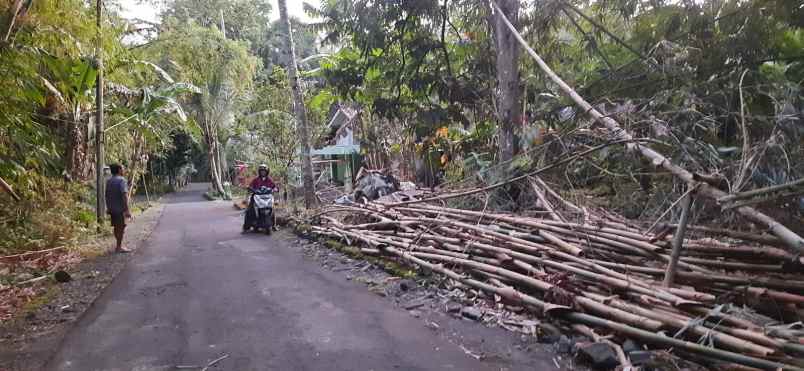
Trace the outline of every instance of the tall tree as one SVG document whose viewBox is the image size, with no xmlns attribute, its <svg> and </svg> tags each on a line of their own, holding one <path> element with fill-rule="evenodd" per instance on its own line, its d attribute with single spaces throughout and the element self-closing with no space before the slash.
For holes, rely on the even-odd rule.
<svg viewBox="0 0 804 371">
<path fill-rule="evenodd" d="M 260 65 L 259 59 L 250 54 L 244 42 L 225 39 L 221 32 L 216 29 L 199 26 L 195 21 L 177 22 L 174 18 L 165 21 L 165 31 L 160 34 L 160 42 L 154 43 L 151 52 L 162 58 L 166 70 L 170 71 L 172 75 L 192 83 L 201 90 L 201 94 L 195 94 L 192 100 L 186 103 L 193 119 L 199 128 L 206 146 L 210 176 L 215 190 L 221 194 L 225 194 L 222 178 L 224 169 L 222 164 L 223 152 L 221 138 L 228 138 L 227 132 L 234 123 L 236 113 L 240 108 L 242 99 L 251 86 L 256 72 Z"/>
<path fill-rule="evenodd" d="M 267 74 L 271 74 L 275 65 L 284 66 L 289 62 L 285 59 L 284 46 L 285 42 L 284 29 L 284 24 L 280 19 L 270 24 L 267 29 L 266 34 L 260 44 L 252 45 L 252 49 L 262 58 Z M 296 57 L 301 60 L 317 53 L 316 40 L 317 35 L 315 31 L 296 18 L 291 16 L 290 20 L 292 29 L 294 30 L 294 49 L 296 53 Z"/>
<path fill-rule="evenodd" d="M 286 0 L 279 0 L 278 4 L 280 12 L 280 18 L 282 22 L 287 42 L 286 45 L 286 52 L 288 56 L 288 74 L 290 82 L 292 86 L 294 101 L 294 112 L 296 117 L 298 134 L 301 146 L 301 155 L 302 177 L 304 189 L 305 206 L 309 208 L 313 206 L 315 202 L 314 186 L 309 133 L 307 118 L 301 88 L 299 84 L 296 58 L 290 19 L 288 18 Z"/>
<path fill-rule="evenodd" d="M 230 39 L 250 41 L 253 50 L 263 45 L 270 18 L 271 6 L 267 0 L 169 0 L 163 16 L 175 18 L 182 21 L 193 20 L 202 26 L 220 28 L 222 15 L 226 29 L 224 34 Z"/>
<path fill-rule="evenodd" d="M 99 224 L 103 222 L 105 211 L 105 188 L 103 172 L 104 166 L 104 132 L 103 65 L 102 12 L 103 5 L 102 0 L 96 0 L 96 25 L 98 29 L 98 35 L 96 55 L 97 71 L 96 94 L 96 112 L 95 116 L 96 122 L 95 134 L 96 156 L 95 160 L 96 166 L 96 217 Z"/>
<path fill-rule="evenodd" d="M 513 158 L 518 146 L 516 132 L 517 124 L 522 123 L 522 115 L 520 102 L 519 49 L 518 43 L 499 15 L 498 10 L 502 11 L 505 16 L 516 26 L 518 25 L 519 0 L 497 0 L 498 7 L 493 9 L 490 20 L 493 25 L 496 55 L 496 63 L 497 85 L 496 93 L 499 149 L 499 161 L 507 161 Z"/>
</svg>

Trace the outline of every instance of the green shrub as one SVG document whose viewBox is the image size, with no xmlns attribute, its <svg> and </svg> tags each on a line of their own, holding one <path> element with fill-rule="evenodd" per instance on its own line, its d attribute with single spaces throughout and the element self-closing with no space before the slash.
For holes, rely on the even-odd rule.
<svg viewBox="0 0 804 371">
<path fill-rule="evenodd" d="M 3 199 L 4 208 L 0 208 L 0 235 L 5 236 L 0 241 L 0 254 L 12 254 L 68 245 L 88 236 L 94 236 L 97 232 L 94 210 L 94 197 L 89 195 L 94 193 L 90 187 L 79 183 L 66 182 L 60 178 L 49 178 L 32 172 L 22 176 L 16 183 L 25 185 L 28 187 L 16 187 L 22 199 L 18 202 Z"/>
</svg>

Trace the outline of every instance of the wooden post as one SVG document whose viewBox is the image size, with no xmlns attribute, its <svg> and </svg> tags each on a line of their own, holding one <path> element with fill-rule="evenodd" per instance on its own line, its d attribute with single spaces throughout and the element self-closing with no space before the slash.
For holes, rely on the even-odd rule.
<svg viewBox="0 0 804 371">
<path fill-rule="evenodd" d="M 683 197 L 681 203 L 681 214 L 676 232 L 673 238 L 671 257 L 666 270 L 663 283 L 665 287 L 669 287 L 673 284 L 677 269 L 677 265 L 680 258 L 684 236 L 686 229 L 692 202 L 692 192 L 687 192 Z"/>
<path fill-rule="evenodd" d="M 103 4 L 101 0 L 97 0 L 96 5 L 96 23 L 98 30 L 98 35 L 96 55 L 97 70 L 96 93 L 95 139 L 96 153 L 96 215 L 98 224 L 101 225 L 103 222 L 105 211 L 104 157 L 104 108 L 103 97 L 104 87 L 103 83 L 102 34 L 102 23 L 101 21 Z"/>
</svg>

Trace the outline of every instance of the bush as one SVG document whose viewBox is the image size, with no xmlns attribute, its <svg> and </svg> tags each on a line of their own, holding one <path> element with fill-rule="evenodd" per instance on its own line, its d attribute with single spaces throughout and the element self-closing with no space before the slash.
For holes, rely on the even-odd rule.
<svg viewBox="0 0 804 371">
<path fill-rule="evenodd" d="M 0 242 L 0 253 L 5 255 L 50 248 L 71 244 L 88 235 L 95 235 L 97 227 L 95 218 L 93 189 L 83 184 L 66 182 L 61 179 L 49 178 L 33 173 L 21 176 L 17 184 L 24 184 L 29 187 L 16 187 L 22 198 L 20 202 L 8 201 L 2 195 L 4 207 L 0 209 L 0 235 L 5 236 Z"/>
</svg>

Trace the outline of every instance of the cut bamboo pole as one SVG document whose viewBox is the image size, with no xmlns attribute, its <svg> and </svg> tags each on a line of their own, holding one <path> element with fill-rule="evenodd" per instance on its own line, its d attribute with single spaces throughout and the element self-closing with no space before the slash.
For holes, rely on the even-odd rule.
<svg viewBox="0 0 804 371">
<path fill-rule="evenodd" d="M 708 274 L 703 274 L 696 272 L 677 272 L 677 277 L 685 280 L 698 281 L 702 281 L 727 283 L 733 285 L 749 285 L 773 288 L 787 290 L 792 290 L 804 292 L 804 281 L 785 280 L 781 280 L 765 277 L 752 277 L 733 275 L 726 275 L 714 273 Z M 649 274 L 655 276 L 664 276 L 664 271 L 662 269 L 597 260 L 593 260 L 595 263 L 605 267 L 616 268 L 628 272 Z"/>
<path fill-rule="evenodd" d="M 762 244 L 776 246 L 783 246 L 784 242 L 777 237 L 772 235 L 762 234 L 759 232 L 745 232 L 719 228 L 706 227 L 704 226 L 691 225 L 686 228 L 693 231 L 694 231 L 730 237 L 740 239 L 747 241 L 757 242 Z M 664 226 L 671 228 L 677 228 L 678 224 L 665 224 Z"/>
<path fill-rule="evenodd" d="M 799 186 L 804 184 L 804 179 L 800 179 L 798 180 L 779 185 L 771 186 L 763 188 L 732 194 L 727 195 L 719 198 L 717 200 L 720 204 L 725 203 L 766 194 L 780 191 Z"/>
<path fill-rule="evenodd" d="M 665 273 L 663 284 L 666 287 L 670 287 L 673 285 L 677 270 L 678 263 L 681 255 L 682 245 L 684 241 L 684 236 L 689 217 L 692 201 L 692 197 L 690 193 L 686 193 L 681 203 L 681 215 L 679 221 L 679 225 L 674 236 L 672 244 L 672 250 L 670 260 Z"/>
<path fill-rule="evenodd" d="M 644 340 L 666 346 L 675 346 L 692 352 L 704 354 L 723 360 L 756 367 L 768 368 L 768 367 L 786 370 L 803 370 L 797 367 L 721 350 L 706 347 L 676 339 L 663 336 L 620 323 L 585 314 L 567 311 L 568 312 L 558 312 L 560 317 L 591 325 L 605 327 Z M 446 269 L 442 266 L 429 263 L 408 253 L 402 252 L 393 248 L 388 248 L 389 251 L 414 263 L 445 274 L 452 278 L 488 292 L 496 293 L 505 298 L 535 306 L 543 310 L 549 305 L 542 301 L 518 292 L 512 288 L 505 290 L 474 280 L 465 277 Z M 767 352 L 771 350 L 755 345 L 747 347 L 760 352 Z M 749 343 L 733 337 L 737 343 L 744 345 Z M 729 339 L 728 334 L 724 338 Z"/>
<path fill-rule="evenodd" d="M 549 214 L 551 218 L 557 221 L 562 222 L 567 222 L 559 213 L 557 213 L 552 205 L 546 197 L 544 193 L 532 178 L 529 180 L 532 188 L 537 197 L 541 203 L 543 207 Z"/>
<path fill-rule="evenodd" d="M 754 357 L 750 356 L 708 347 L 693 343 L 653 333 L 620 323 L 585 314 L 575 312 L 571 312 L 564 315 L 563 318 L 592 326 L 604 327 L 624 335 L 631 336 L 645 342 L 651 343 L 656 345 L 681 349 L 697 354 L 708 356 L 720 360 L 768 370 L 804 371 L 804 368 Z"/>
<path fill-rule="evenodd" d="M 596 294 L 589 294 L 590 297 L 603 304 L 657 321 L 676 330 L 680 330 L 684 329 L 698 336 L 711 336 L 716 342 L 735 350 L 765 356 L 774 353 L 773 349 L 753 343 L 747 340 L 738 338 L 703 326 L 694 324 L 691 318 L 685 321 L 674 316 L 669 316 L 651 309 L 646 309 L 621 300 L 609 298 Z"/>
<path fill-rule="evenodd" d="M 756 259 L 766 259 L 778 261 L 796 261 L 796 256 L 784 250 L 766 246 L 761 247 L 749 246 L 717 245 L 709 243 L 703 243 L 699 241 L 689 241 L 684 244 L 685 253 L 693 253 L 708 254 L 722 256 L 737 256 L 746 255 L 750 256 L 752 261 Z"/>
<path fill-rule="evenodd" d="M 653 237 L 643 235 L 625 225 L 606 222 L 596 213 L 590 213 L 583 223 L 569 223 L 542 217 L 518 217 L 507 214 L 488 213 L 423 204 L 394 207 L 377 204 L 369 204 L 352 210 L 361 224 L 350 224 L 322 214 L 317 220 L 324 226 L 312 226 L 313 233 L 358 243 L 362 251 L 384 257 L 393 256 L 428 270 L 414 259 L 436 267 L 450 266 L 447 270 L 460 277 L 455 283 L 502 295 L 507 301 L 534 308 L 578 324 L 576 313 L 568 307 L 549 303 L 518 291 L 517 287 L 539 293 L 551 301 L 582 309 L 602 321 L 611 321 L 634 329 L 647 328 L 654 332 L 663 329 L 685 330 L 681 336 L 691 339 L 707 335 L 713 339 L 717 352 L 725 349 L 786 362 L 788 355 L 800 354 L 804 348 L 794 334 L 762 333 L 763 320 L 759 317 L 740 318 L 718 310 L 714 299 L 734 295 L 760 299 L 744 301 L 745 305 L 757 307 L 763 313 L 760 303 L 774 300 L 793 314 L 804 305 L 804 283 L 789 275 L 754 277 L 736 271 L 752 270 L 758 274 L 788 269 L 792 254 L 778 249 L 758 249 L 748 246 L 735 246 L 727 260 L 718 260 L 719 255 L 727 255 L 733 246 L 706 240 L 685 241 L 685 250 L 696 251 L 695 257 L 680 257 L 676 280 L 689 286 L 662 287 L 660 280 L 666 274 L 665 263 L 673 259 L 665 241 L 651 242 Z M 717 357 L 733 357 L 730 351 Z"/>
<path fill-rule="evenodd" d="M 531 177 L 549 194 L 560 202 L 565 207 L 570 210 L 574 212 L 582 214 L 586 214 L 586 211 L 574 204 L 566 200 L 548 186 L 541 178 L 537 176 Z"/>
<path fill-rule="evenodd" d="M 725 261 L 718 259 L 697 258 L 687 257 L 682 257 L 681 260 L 686 262 L 693 263 L 698 265 L 715 267 L 725 269 L 747 271 L 778 272 L 783 272 L 784 268 L 782 264 L 757 264 L 729 261 Z"/>
</svg>

